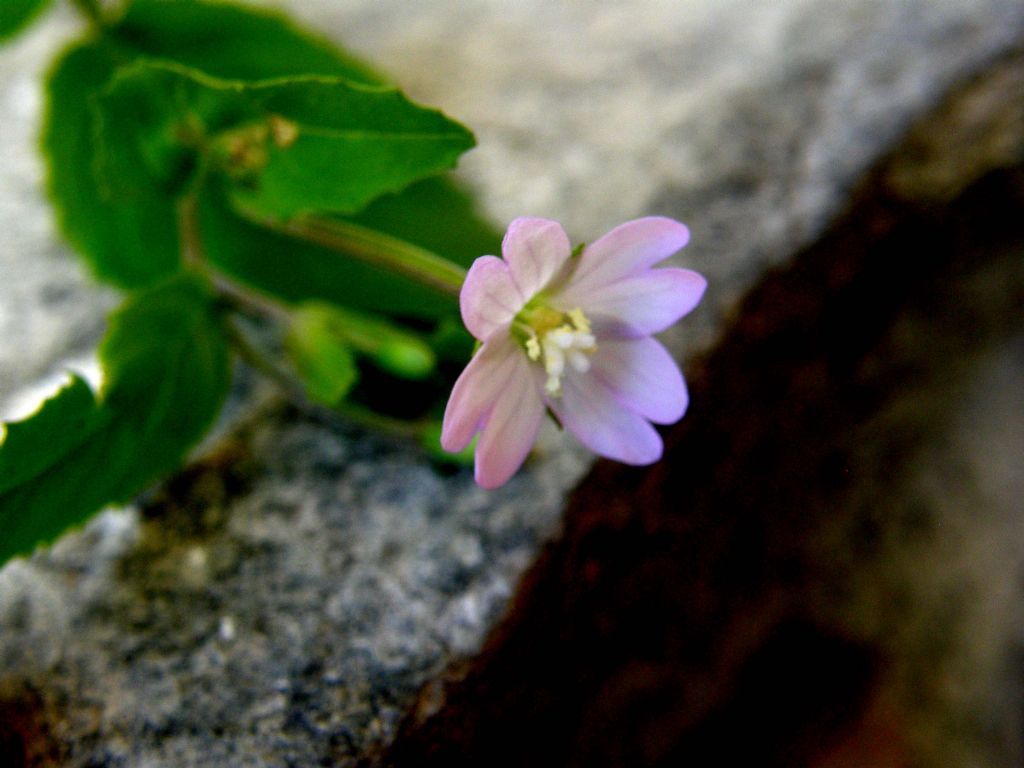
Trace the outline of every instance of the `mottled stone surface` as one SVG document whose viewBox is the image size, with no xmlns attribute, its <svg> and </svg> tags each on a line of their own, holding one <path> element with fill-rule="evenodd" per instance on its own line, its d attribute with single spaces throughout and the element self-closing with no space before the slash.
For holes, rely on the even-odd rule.
<svg viewBox="0 0 1024 768">
<path fill-rule="evenodd" d="M 133 510 L 109 512 L 49 550 L 0 570 L 0 709 L 22 711 L 31 754 L 58 754 L 72 765 L 200 766 L 342 764 L 391 738 L 415 691 L 454 661 L 474 653 L 503 609 L 540 542 L 557 531 L 565 494 L 587 466 L 583 454 L 554 432 L 546 434 L 541 459 L 497 494 L 477 490 L 467 475 L 441 476 L 416 450 L 353 430 L 316 423 L 262 400 L 206 462 Z M 679 260 L 712 279 L 705 307 L 669 337 L 675 349 L 689 353 L 709 346 L 747 288 L 819 233 L 859 174 L 944 90 L 1024 35 L 1024 10 L 1016 0 L 833 1 L 828 0 L 574 3 L 306 1 L 288 5 L 310 24 L 381 64 L 420 100 L 439 105 L 474 128 L 480 144 L 461 169 L 497 222 L 528 213 L 561 219 L 576 239 L 591 240 L 618 222 L 646 213 L 670 214 L 691 224 L 695 239 Z M 116 297 L 90 281 L 59 243 L 49 219 L 33 135 L 40 119 L 38 77 L 75 24 L 60 10 L 0 55 L 0 409 L 23 412 L 26 392 L 70 358 L 87 356 Z"/>
</svg>

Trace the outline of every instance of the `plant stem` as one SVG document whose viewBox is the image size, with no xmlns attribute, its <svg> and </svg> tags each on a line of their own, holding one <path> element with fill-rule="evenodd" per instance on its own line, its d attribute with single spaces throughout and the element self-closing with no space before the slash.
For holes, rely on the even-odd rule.
<svg viewBox="0 0 1024 768">
<path fill-rule="evenodd" d="M 198 222 L 197 203 L 195 195 L 189 194 L 182 197 L 178 202 L 176 208 L 176 216 L 178 232 L 183 261 L 188 268 L 197 269 L 206 269 L 202 251 Z"/>
<path fill-rule="evenodd" d="M 235 203 L 235 210 L 250 222 L 276 232 L 308 241 L 338 251 L 367 263 L 403 275 L 454 297 L 458 297 L 467 272 L 461 266 L 430 251 L 398 238 L 343 220 L 307 214 L 288 220 L 281 220 L 261 214 L 242 204 Z"/>
<path fill-rule="evenodd" d="M 365 428 L 375 430 L 396 437 L 408 439 L 420 439 L 429 425 L 427 420 L 420 420 L 412 421 L 386 416 L 370 409 L 350 402 L 342 402 L 328 412 L 340 416 Z"/>
<path fill-rule="evenodd" d="M 228 318 L 226 327 L 233 346 L 244 361 L 278 385 L 291 402 L 307 412 L 336 419 L 341 417 L 364 427 L 405 439 L 421 437 L 430 423 L 422 420 L 411 421 L 390 417 L 352 403 L 342 403 L 333 408 L 318 405 L 310 401 L 301 382 L 249 337 L 236 320 Z M 219 297 L 244 314 L 270 319 L 285 326 L 290 325 L 293 319 L 291 309 L 286 305 L 261 294 L 246 291 L 208 265 L 203 257 L 199 233 L 195 196 L 187 195 L 179 201 L 177 211 L 179 235 L 184 262 L 188 268 L 201 272 L 210 280 Z"/>
<path fill-rule="evenodd" d="M 293 311 L 286 305 L 258 292 L 245 290 L 217 271 L 208 268 L 206 273 L 219 297 L 229 303 L 232 307 L 246 315 L 270 318 L 287 327 L 293 320 Z"/>
<path fill-rule="evenodd" d="M 202 273 L 212 284 L 219 297 L 244 314 L 271 318 L 285 325 L 291 324 L 292 310 L 285 304 L 261 293 L 244 290 L 223 274 L 209 265 L 202 252 L 202 243 L 198 227 L 197 202 L 194 195 L 187 195 L 179 200 L 177 208 L 178 229 L 184 263 L 188 268 Z"/>
<path fill-rule="evenodd" d="M 343 402 L 331 408 L 311 402 L 300 382 L 280 366 L 255 343 L 247 335 L 236 322 L 228 320 L 227 327 L 232 343 L 243 360 L 254 369 L 264 374 L 280 388 L 290 402 L 305 412 L 328 421 L 336 422 L 341 418 L 362 427 L 403 439 L 420 439 L 430 424 L 424 420 L 410 421 L 384 415 L 353 403 Z"/>
<path fill-rule="evenodd" d="M 235 319 L 229 318 L 226 323 L 226 327 L 230 340 L 242 359 L 254 369 L 262 373 L 284 391 L 290 400 L 305 407 L 309 405 L 301 384 L 251 340 Z"/>
</svg>

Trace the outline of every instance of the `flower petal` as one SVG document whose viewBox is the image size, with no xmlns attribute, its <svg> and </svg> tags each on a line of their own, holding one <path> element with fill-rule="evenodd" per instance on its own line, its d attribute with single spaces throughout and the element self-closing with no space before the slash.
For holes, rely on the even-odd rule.
<svg viewBox="0 0 1024 768">
<path fill-rule="evenodd" d="M 507 325 L 524 304 L 525 299 L 515 283 L 508 265 L 496 256 L 481 256 L 474 261 L 467 274 L 460 293 L 460 306 L 463 322 L 472 335 L 483 342 L 498 329 Z"/>
<path fill-rule="evenodd" d="M 507 382 L 487 420 L 475 453 L 475 480 L 482 488 L 491 489 L 501 486 L 519 469 L 535 441 L 545 410 L 540 393 L 542 385 L 538 379 L 539 368 L 532 367 L 524 355 L 519 355 L 516 359 L 515 369 L 508 375 Z"/>
<path fill-rule="evenodd" d="M 688 394 L 683 377 L 676 363 L 660 343 L 648 337 L 630 340 L 602 340 L 591 358 L 591 375 L 598 379 L 622 405 L 655 423 L 668 424 L 678 421 L 684 414 L 688 404 Z"/>
<path fill-rule="evenodd" d="M 516 367 L 518 358 L 524 357 L 518 347 L 510 337 L 495 339 L 485 344 L 470 361 L 456 382 L 446 407 L 442 426 L 441 445 L 444 450 L 454 452 L 462 451 L 481 428 L 488 414 L 492 410 Z"/>
<path fill-rule="evenodd" d="M 599 379 L 585 374 L 563 378 L 561 396 L 548 398 L 548 404 L 565 427 L 571 432 L 590 450 L 600 455 L 632 465 L 649 465 L 661 458 L 663 449 L 662 440 L 650 423 L 638 414 L 619 404 L 611 392 Z"/>
<path fill-rule="evenodd" d="M 671 256 L 686 245 L 689 240 L 689 231 L 686 226 L 674 220 L 662 217 L 648 217 L 627 222 L 617 227 L 584 249 L 572 279 L 572 285 L 582 291 L 592 290 L 647 269 Z"/>
<path fill-rule="evenodd" d="M 600 324 L 604 327 L 622 326 L 626 329 L 612 334 L 621 337 L 633 337 L 661 332 L 689 312 L 699 303 L 707 284 L 705 278 L 693 271 L 676 268 L 665 268 L 646 271 L 585 293 L 567 289 L 559 298 L 559 302 L 568 306 L 580 306 L 595 323 L 595 328 Z"/>
<path fill-rule="evenodd" d="M 502 244 L 502 253 L 511 270 L 512 275 L 526 301 L 543 288 L 570 256 L 571 246 L 569 239 L 561 225 L 554 221 L 537 218 L 519 218 L 510 223 Z"/>
</svg>

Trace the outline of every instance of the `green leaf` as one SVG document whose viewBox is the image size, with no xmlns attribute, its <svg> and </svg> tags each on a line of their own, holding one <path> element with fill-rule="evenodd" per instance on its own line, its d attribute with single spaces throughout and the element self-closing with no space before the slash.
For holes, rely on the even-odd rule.
<svg viewBox="0 0 1024 768">
<path fill-rule="evenodd" d="M 1 0 L 0 5 L 0 41 L 4 41 L 13 36 L 30 23 L 48 4 L 50 0 Z"/>
<path fill-rule="evenodd" d="M 361 61 L 316 34 L 297 28 L 285 16 L 247 7 L 190 0 L 134 0 L 122 21 L 111 32 L 130 49 L 158 58 L 177 62 L 219 78 L 251 81 L 310 74 L 333 76 L 368 84 L 385 84 L 386 79 Z M 499 253 L 501 234 L 475 212 L 471 198 L 448 178 L 434 177 L 412 185 L 398 194 L 384 196 L 354 217 L 355 221 L 422 246 L 467 266 L 478 255 Z"/>
<path fill-rule="evenodd" d="M 195 0 L 134 0 L 124 17 L 111 31 L 124 46 L 149 57 L 174 61 L 217 78 L 253 81 L 284 77 L 311 75 L 332 76 L 367 84 L 382 84 L 386 81 L 367 65 L 316 34 L 299 28 L 282 14 L 225 3 L 199 2 Z"/>
<path fill-rule="evenodd" d="M 228 350 L 218 314 L 204 285 L 193 277 L 181 276 L 137 295 L 113 315 L 100 351 L 106 384 L 98 401 L 83 382 L 77 378 L 29 419 L 8 426 L 7 435 L 0 447 L 0 564 L 14 555 L 30 553 L 37 544 L 50 541 L 106 504 L 125 502 L 180 463 L 186 451 L 199 440 L 218 412 L 228 390 L 230 372 Z"/>
<path fill-rule="evenodd" d="M 50 74 L 47 85 L 48 102 L 42 142 L 48 165 L 48 187 L 64 234 L 85 259 L 98 277 L 125 288 L 135 288 L 152 284 L 173 274 L 180 268 L 178 240 L 173 200 L 161 191 L 153 188 L 142 189 L 132 200 L 113 201 L 101 193 L 94 172 L 96 149 L 94 142 L 95 128 L 90 100 L 108 81 L 123 56 L 108 42 L 99 40 L 71 46 L 59 60 Z"/>
<path fill-rule="evenodd" d="M 459 155 L 474 144 L 471 133 L 439 112 L 413 104 L 394 88 L 354 84 L 342 79 L 313 76 L 252 83 L 216 79 L 179 65 L 142 62 L 121 70 L 98 100 L 104 179 L 115 190 L 135 192 L 153 185 L 177 193 L 197 162 L 192 155 L 203 146 L 211 146 L 211 164 L 239 182 L 232 193 L 258 214 L 288 219 L 301 212 L 354 213 L 379 196 L 453 166 Z"/>
<path fill-rule="evenodd" d="M 92 101 L 107 84 L 116 69 L 143 57 L 173 60 L 219 77 L 253 80 L 312 74 L 340 77 L 363 83 L 379 83 L 384 81 L 365 65 L 313 34 L 298 29 L 281 15 L 232 5 L 181 0 L 135 0 L 117 26 L 105 30 L 104 37 L 74 43 L 55 64 L 47 81 L 47 108 L 42 143 L 48 166 L 48 186 L 63 233 L 99 277 L 124 288 L 144 288 L 168 277 L 181 269 L 173 199 L 160 189 L 136 189 L 128 199 L 113 200 L 99 187 L 94 168 L 97 152 Z M 0 0 L 4 8 L 13 0 Z"/>
<path fill-rule="evenodd" d="M 73 376 L 70 383 L 47 401 L 34 416 L 26 420 L 7 425 L 6 436 L 0 444 L 0 495 L 45 471 L 55 459 L 73 450 L 88 439 L 101 420 L 92 391 L 87 383 L 77 376 Z"/>
<path fill-rule="evenodd" d="M 395 89 L 354 85 L 342 80 L 298 80 L 254 85 L 247 90 L 262 114 L 283 117 L 288 135 L 278 138 L 285 131 L 270 130 L 275 138 L 267 143 L 269 157 L 252 186 L 235 191 L 248 205 L 269 215 L 286 218 L 305 211 L 321 212 L 356 213 L 381 194 L 396 192 L 413 182 L 454 166 L 458 156 L 474 145 L 473 134 L 438 111 L 416 105 Z"/>
<path fill-rule="evenodd" d="M 48 185 L 63 231 L 99 277 L 126 288 L 139 288 L 159 281 L 180 270 L 179 247 L 172 198 L 160 189 L 133 190 L 127 199 L 111 200 L 107 190 L 100 190 L 95 171 L 97 153 L 92 101 L 107 84 L 116 69 L 144 56 L 175 61 L 218 77 L 257 80 L 314 73 L 368 83 L 383 83 L 383 79 L 357 60 L 314 35 L 301 31 L 279 15 L 232 5 L 178 0 L 136 0 L 118 25 L 105 31 L 105 38 L 74 44 L 57 63 L 49 76 L 43 145 L 48 161 Z M 433 243 L 420 242 L 447 256 L 460 257 L 461 243 L 471 244 L 467 252 L 477 255 L 487 250 L 474 247 L 481 224 L 462 220 L 449 197 L 464 197 L 461 192 L 449 194 L 448 182 L 435 182 L 429 194 L 401 193 L 382 205 L 371 226 L 417 241 L 435 239 L 432 230 L 453 246 L 442 248 Z M 184 180 L 173 174 L 176 169 L 187 175 L 188 167 L 171 162 L 167 165 L 170 189 Z M 410 224 L 417 234 L 409 237 Z M 440 223 L 452 219 L 453 227 Z"/>
<path fill-rule="evenodd" d="M 199 148 L 205 142 L 203 121 L 198 112 L 208 105 L 199 103 L 202 95 L 192 88 L 189 78 L 171 75 L 162 67 L 136 63 L 116 71 L 108 85 L 95 98 L 95 135 L 97 179 L 105 196 L 117 200 L 131 200 L 156 187 L 171 201 L 182 194 L 197 165 Z"/>
</svg>

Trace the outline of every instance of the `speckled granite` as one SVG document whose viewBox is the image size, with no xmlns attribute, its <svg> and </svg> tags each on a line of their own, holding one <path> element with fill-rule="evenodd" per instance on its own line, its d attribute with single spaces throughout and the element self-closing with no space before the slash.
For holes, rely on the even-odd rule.
<svg viewBox="0 0 1024 768">
<path fill-rule="evenodd" d="M 346 764 L 388 740 L 416 690 L 452 662 L 475 652 L 542 541 L 557 531 L 564 495 L 586 468 L 587 458 L 552 431 L 545 434 L 540 459 L 499 493 L 480 492 L 465 473 L 442 477 L 413 449 L 353 430 L 309 421 L 262 399 L 204 463 L 134 510 L 106 512 L 84 531 L 0 572 L 0 707 L 18 707 L 40 742 L 29 753 L 57 755 L 71 765 L 193 766 Z M 305 21 L 382 64 L 420 100 L 439 105 L 474 128 L 480 143 L 461 168 L 497 222 L 528 213 L 561 219 L 576 239 L 589 240 L 621 221 L 646 213 L 670 214 L 691 224 L 695 239 L 679 260 L 708 274 L 712 285 L 703 309 L 668 339 L 678 351 L 707 348 L 747 287 L 819 232 L 859 173 L 945 88 L 1024 35 L 1024 10 L 1016 0 L 963 0 L 635 3 L 372 2 L 311 0 L 289 4 Z M 115 298 L 89 281 L 57 240 L 48 218 L 32 136 L 39 119 L 38 77 L 74 23 L 59 11 L 0 54 L 0 409 L 24 409 L 24 392 L 68 358 L 87 355 Z"/>
</svg>

